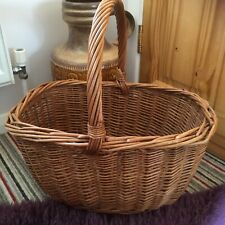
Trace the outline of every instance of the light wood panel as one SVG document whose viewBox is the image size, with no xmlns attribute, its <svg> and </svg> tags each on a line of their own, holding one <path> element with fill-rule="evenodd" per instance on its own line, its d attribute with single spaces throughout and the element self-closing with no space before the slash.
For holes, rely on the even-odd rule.
<svg viewBox="0 0 225 225">
<path fill-rule="evenodd" d="M 145 29 L 143 32 L 143 38 L 144 48 L 146 49 L 142 49 L 141 66 L 141 75 L 142 73 L 141 80 L 144 82 L 151 82 L 157 79 L 158 75 L 159 52 L 159 42 L 161 27 L 163 25 L 162 21 L 164 17 L 163 13 L 164 11 L 164 7 L 163 0 L 158 0 L 148 1 L 144 0 L 144 25 Z M 151 73 L 151 76 L 147 75 Z M 151 62 L 150 64 L 148 63 Z M 145 65 L 147 66 L 142 66 Z"/>
<path fill-rule="evenodd" d="M 145 0 L 144 3 L 143 28 L 144 26 L 143 35 L 143 49 L 141 59 L 141 74 L 140 78 L 141 82 L 152 82 L 159 78 L 160 69 L 162 73 L 169 70 L 171 63 L 168 61 L 171 57 L 173 50 L 173 43 L 175 39 L 175 34 L 178 18 L 180 6 L 180 0 L 150 0 L 152 1 Z"/>
<path fill-rule="evenodd" d="M 144 11 L 143 34 L 143 50 L 141 58 L 141 71 L 140 82 L 153 82 L 157 80 L 161 81 L 167 84 L 187 89 L 197 93 L 209 101 L 217 113 L 219 121 L 218 129 L 217 133 L 213 139 L 210 147 L 215 154 L 225 158 L 225 96 L 224 92 L 225 82 L 225 2 L 224 0 L 166 0 L 162 1 L 154 0 L 145 0 Z"/>
</svg>

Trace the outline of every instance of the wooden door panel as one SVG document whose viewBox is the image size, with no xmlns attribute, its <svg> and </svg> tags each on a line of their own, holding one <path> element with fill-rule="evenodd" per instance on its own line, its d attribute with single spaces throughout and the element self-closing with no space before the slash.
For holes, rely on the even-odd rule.
<svg viewBox="0 0 225 225">
<path fill-rule="evenodd" d="M 192 84 L 192 77 L 194 73 L 195 60 L 196 50 L 198 46 L 199 31 L 201 24 L 201 16 L 202 18 L 204 0 L 188 0 L 182 1 L 179 14 L 175 40 L 172 58 L 172 68 L 169 74 L 167 74 L 167 78 L 177 82 L 189 88 Z"/>
<path fill-rule="evenodd" d="M 144 7 L 143 32 L 143 51 L 141 57 L 141 71 L 140 82 L 154 82 L 158 80 L 167 84 L 186 89 L 197 93 L 209 101 L 211 105 L 216 111 L 219 121 L 217 133 L 213 139 L 210 148 L 215 154 L 225 158 L 225 93 L 224 95 L 225 80 L 225 0 L 145 0 Z"/>
<path fill-rule="evenodd" d="M 225 137 L 225 56 L 224 54 L 223 67 L 223 68 L 221 72 L 221 76 L 220 81 L 217 87 L 217 92 L 215 102 L 215 108 L 219 122 L 218 124 L 217 133 L 221 136 Z M 224 147 L 225 149 L 225 144 Z"/>
</svg>

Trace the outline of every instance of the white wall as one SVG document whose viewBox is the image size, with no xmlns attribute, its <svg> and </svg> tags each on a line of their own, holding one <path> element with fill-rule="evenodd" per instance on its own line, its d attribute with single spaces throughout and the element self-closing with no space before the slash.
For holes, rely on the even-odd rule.
<svg viewBox="0 0 225 225">
<path fill-rule="evenodd" d="M 61 14 L 61 0 L 34 0 L 30 1 L 22 0 L 8 0 L 0 2 L 0 21 L 6 37 L 6 41 L 9 48 L 17 48 L 19 47 L 26 48 L 28 61 L 27 63 L 29 76 L 29 86 L 33 87 L 40 83 L 51 79 L 49 63 L 51 51 L 55 46 L 64 41 L 67 34 L 66 24 L 63 22 Z M 4 91 L 5 99 L 0 98 L 1 105 L 3 100 L 4 101 L 13 103 L 11 100 L 7 101 L 6 96 L 9 98 L 15 98 L 18 94 L 20 82 L 17 82 L 17 84 L 13 86 L 0 89 L 0 97 Z M 3 111 L 0 108 L 0 113 Z"/>
<path fill-rule="evenodd" d="M 138 26 L 142 24 L 143 14 L 143 4 L 144 0 L 124 0 L 124 3 L 126 10 L 130 12 L 133 16 L 136 24 L 135 29 L 133 34 L 128 41 L 127 66 L 127 75 L 129 79 L 129 81 L 133 82 L 137 82 L 139 81 L 140 61 L 140 54 L 137 53 L 138 33 Z"/>
<path fill-rule="evenodd" d="M 51 79 L 50 64 L 50 55 L 53 48 L 60 43 L 65 41 L 67 34 L 67 28 L 65 23 L 63 22 L 61 14 L 61 0 L 34 0 L 30 1 L 24 0 L 9 0 L 5 1 L 0 1 L 0 22 L 4 31 L 7 44 L 9 48 L 26 48 L 27 52 L 27 67 L 29 75 L 28 85 L 31 89 L 40 83 Z M 0 122 L 11 107 L 16 104 L 18 100 L 22 98 L 23 94 L 20 80 L 16 78 L 16 84 L 0 88 Z"/>
</svg>

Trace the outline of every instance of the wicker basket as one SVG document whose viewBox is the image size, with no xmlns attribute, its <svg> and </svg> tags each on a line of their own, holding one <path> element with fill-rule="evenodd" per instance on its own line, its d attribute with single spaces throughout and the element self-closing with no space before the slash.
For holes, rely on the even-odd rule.
<svg viewBox="0 0 225 225">
<path fill-rule="evenodd" d="M 134 213 L 150 209 L 155 209 L 163 205 L 172 203 L 183 193 L 195 172 L 204 153 L 208 142 L 215 130 L 216 122 L 216 116 L 206 101 L 194 94 L 187 91 L 168 87 L 164 88 L 148 84 L 142 84 L 138 83 L 126 84 L 123 78 L 125 60 L 126 38 L 124 12 L 122 0 L 102 0 L 94 18 L 89 45 L 89 59 L 88 82 L 71 80 L 50 82 L 30 91 L 26 97 L 10 112 L 6 126 L 13 139 L 22 153 L 27 164 L 44 191 L 54 198 L 75 206 L 108 213 Z M 119 67 L 121 71 L 121 78 L 115 83 L 101 81 L 101 71 L 103 40 L 110 13 L 114 9 L 117 18 L 119 42 Z"/>
</svg>

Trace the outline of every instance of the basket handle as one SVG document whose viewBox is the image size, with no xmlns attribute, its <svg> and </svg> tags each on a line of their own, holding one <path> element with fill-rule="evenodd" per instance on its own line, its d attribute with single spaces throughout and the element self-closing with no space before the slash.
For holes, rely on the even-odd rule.
<svg viewBox="0 0 225 225">
<path fill-rule="evenodd" d="M 115 15 L 117 20 L 118 40 L 118 52 L 119 56 L 118 63 L 118 67 L 120 72 L 120 76 L 117 82 L 124 93 L 127 89 L 124 76 L 125 74 L 124 70 L 125 66 L 126 53 L 127 35 L 126 25 L 125 14 L 123 3 L 121 0 L 102 0 L 99 5 L 93 19 L 92 26 L 89 38 L 89 42 L 88 51 L 89 51 L 88 58 L 87 86 L 88 115 L 88 127 L 89 143 L 87 149 L 89 152 L 96 153 L 100 149 L 106 134 L 104 123 L 102 107 L 102 73 L 101 69 L 102 67 L 103 55 L 104 39 L 110 16 L 114 8 Z"/>
</svg>

